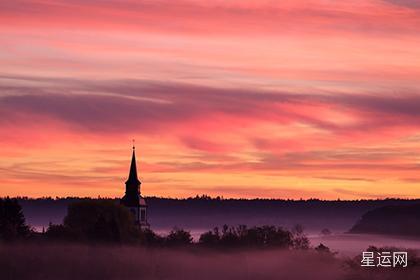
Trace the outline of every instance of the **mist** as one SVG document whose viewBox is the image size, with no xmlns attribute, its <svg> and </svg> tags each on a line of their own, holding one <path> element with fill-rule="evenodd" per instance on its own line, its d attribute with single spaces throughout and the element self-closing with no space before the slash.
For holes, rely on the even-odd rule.
<svg viewBox="0 0 420 280">
<path fill-rule="evenodd" d="M 340 279 L 345 273 L 339 261 L 315 252 L 298 252 L 277 250 L 263 251 L 256 250 L 227 252 L 213 251 L 202 249 L 181 249 L 177 250 L 157 249 L 149 249 L 132 247 L 69 245 L 58 244 L 54 245 L 30 245 L 0 246 L 0 269 L 6 277 L 1 279 L 82 279 L 137 279 L 230 279 L 306 279 L 311 274 L 311 279 Z M 314 278 L 313 271 L 317 271 Z"/>
</svg>

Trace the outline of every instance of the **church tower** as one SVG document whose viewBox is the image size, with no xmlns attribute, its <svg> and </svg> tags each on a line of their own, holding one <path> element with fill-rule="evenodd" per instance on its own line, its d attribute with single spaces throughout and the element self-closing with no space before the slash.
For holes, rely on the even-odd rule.
<svg viewBox="0 0 420 280">
<path fill-rule="evenodd" d="M 129 174 L 127 181 L 125 183 L 126 187 L 125 190 L 125 194 L 121 200 L 121 204 L 127 207 L 133 215 L 136 223 L 138 225 L 141 227 L 148 227 L 149 225 L 147 222 L 147 205 L 145 199 L 141 195 L 140 189 L 141 183 L 138 178 L 137 173 L 136 161 L 135 152 L 135 146 L 133 145 L 132 157 L 131 162 Z"/>
</svg>

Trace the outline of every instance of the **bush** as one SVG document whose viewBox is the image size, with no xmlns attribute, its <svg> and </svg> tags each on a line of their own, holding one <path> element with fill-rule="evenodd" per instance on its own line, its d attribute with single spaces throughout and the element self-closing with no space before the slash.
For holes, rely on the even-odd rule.
<svg viewBox="0 0 420 280">
<path fill-rule="evenodd" d="M 292 246 L 295 249 L 301 250 L 305 250 L 309 249 L 310 244 L 309 240 L 304 233 L 304 230 L 302 226 L 298 224 L 293 227 L 292 232 L 293 237 Z"/>
<path fill-rule="evenodd" d="M 165 240 L 164 238 L 158 235 L 154 232 L 151 230 L 147 228 L 143 229 L 141 229 L 139 235 L 139 243 L 144 246 L 162 246 Z"/>
<path fill-rule="evenodd" d="M 8 241 L 14 240 L 19 238 L 23 238 L 28 236 L 30 232 L 30 228 L 26 225 L 24 215 L 21 207 L 16 199 L 4 198 L 6 199 L 0 199 L 0 239 Z"/>
<path fill-rule="evenodd" d="M 216 227 L 212 232 L 211 230 L 202 234 L 201 235 L 199 239 L 199 244 L 200 244 L 211 247 L 219 244 L 220 240 L 220 236 L 218 228 Z"/>
<path fill-rule="evenodd" d="M 188 245 L 192 244 L 193 239 L 190 233 L 190 232 L 180 229 L 174 228 L 168 235 L 165 239 L 165 245 L 170 246 L 181 246 Z"/>
<path fill-rule="evenodd" d="M 254 227 L 249 229 L 245 229 L 242 234 L 241 238 L 243 243 L 251 247 L 275 247 L 286 248 L 290 247 L 292 241 L 292 237 L 289 231 L 283 229 L 279 227 L 277 228 L 274 226 L 264 226 L 260 227 Z"/>
<path fill-rule="evenodd" d="M 65 225 L 58 225 L 52 224 L 50 223 L 45 234 L 45 236 L 50 240 L 65 241 L 77 240 L 77 236 L 75 232 L 71 231 L 69 228 L 64 226 Z"/>
<path fill-rule="evenodd" d="M 337 252 L 332 252 L 329 247 L 325 246 L 325 245 L 321 243 L 316 247 L 314 248 L 316 252 L 317 252 L 323 255 L 324 256 L 334 257 L 335 256 L 339 253 Z"/>
<path fill-rule="evenodd" d="M 322 253 L 331 253 L 330 249 L 326 246 L 324 244 L 320 243 L 317 247 L 314 248 L 317 252 Z"/>
</svg>

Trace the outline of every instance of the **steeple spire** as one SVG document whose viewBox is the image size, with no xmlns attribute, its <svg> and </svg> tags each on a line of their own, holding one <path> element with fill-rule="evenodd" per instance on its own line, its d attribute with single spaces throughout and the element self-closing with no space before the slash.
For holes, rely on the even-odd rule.
<svg viewBox="0 0 420 280">
<path fill-rule="evenodd" d="M 140 189 L 141 183 L 138 178 L 137 173 L 136 159 L 135 150 L 134 140 L 133 138 L 132 156 L 129 174 L 126 182 L 125 193 L 121 200 L 121 203 L 128 208 L 133 215 L 136 224 L 141 227 L 148 227 L 149 225 L 147 222 L 147 205 L 145 199 L 141 196 Z"/>
<path fill-rule="evenodd" d="M 133 142 L 133 148 L 132 157 L 129 174 L 128 179 L 126 182 L 126 184 L 136 184 L 136 185 L 140 184 L 140 182 L 137 175 L 136 159 L 135 152 L 134 139 Z"/>
</svg>

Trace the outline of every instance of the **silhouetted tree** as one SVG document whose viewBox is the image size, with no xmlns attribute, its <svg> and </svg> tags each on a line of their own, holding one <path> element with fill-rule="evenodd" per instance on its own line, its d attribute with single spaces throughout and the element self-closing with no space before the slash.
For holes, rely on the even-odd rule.
<svg viewBox="0 0 420 280">
<path fill-rule="evenodd" d="M 292 236 L 290 232 L 279 227 L 271 226 L 263 226 L 261 227 L 253 227 L 247 230 L 245 235 L 242 237 L 248 246 L 267 247 L 289 248 L 292 243 Z"/>
<path fill-rule="evenodd" d="M 292 230 L 293 238 L 293 245 L 292 245 L 294 249 L 305 250 L 309 249 L 310 244 L 309 240 L 304 233 L 304 230 L 302 225 L 297 224 L 297 225 L 294 226 Z"/>
<path fill-rule="evenodd" d="M 87 200 L 83 201 L 75 202 L 69 205 L 67 215 L 64 220 L 64 229 L 67 231 L 61 231 L 66 235 L 74 236 L 78 240 L 84 241 L 105 242 L 127 242 L 137 240 L 139 232 L 134 223 L 132 216 L 129 212 L 128 209 L 112 201 L 102 200 Z M 49 231 L 54 230 L 58 233 L 57 229 L 49 229 Z"/>
<path fill-rule="evenodd" d="M 199 242 L 200 244 L 211 247 L 215 247 L 215 246 L 219 245 L 220 241 L 220 235 L 218 227 L 215 227 L 214 229 L 204 233 L 200 235 Z"/>
<path fill-rule="evenodd" d="M 220 245 L 221 245 L 225 247 L 236 247 L 240 245 L 239 236 L 234 227 L 230 227 L 226 225 L 224 225 L 222 229 L 222 234 L 220 238 Z"/>
<path fill-rule="evenodd" d="M 24 215 L 21 207 L 16 199 L 4 198 L 6 199 L 0 199 L 0 239 L 8 241 L 28 236 L 30 232 L 30 228 L 26 225 Z"/>
<path fill-rule="evenodd" d="M 170 246 L 179 246 L 188 245 L 192 244 L 193 239 L 190 233 L 190 232 L 180 229 L 174 228 L 168 235 L 165 239 L 165 245 Z"/>
</svg>

